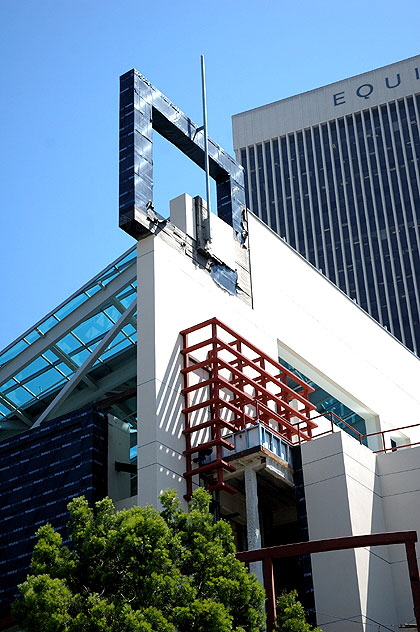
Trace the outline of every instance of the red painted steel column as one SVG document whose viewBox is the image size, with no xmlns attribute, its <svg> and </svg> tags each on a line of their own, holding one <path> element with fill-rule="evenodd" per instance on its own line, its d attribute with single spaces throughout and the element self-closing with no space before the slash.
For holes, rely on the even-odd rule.
<svg viewBox="0 0 420 632">
<path fill-rule="evenodd" d="M 416 553 L 415 542 L 411 541 L 406 541 L 405 544 L 408 567 L 411 586 L 413 601 L 415 618 L 416 620 L 417 629 L 420 630 L 420 583 L 419 572 Z"/>
<path fill-rule="evenodd" d="M 219 366 L 217 362 L 218 351 L 217 334 L 217 322 L 213 322 L 211 328 L 211 335 L 213 340 L 211 353 L 212 363 L 212 376 L 216 381 L 212 384 L 211 397 L 217 399 L 217 403 L 212 404 L 212 417 L 221 420 L 220 391 L 220 384 L 218 379 L 219 375 Z M 215 448 L 216 454 L 216 461 L 221 462 L 223 455 L 223 449 L 220 442 L 221 438 L 221 424 L 217 423 L 212 428 L 212 439 L 216 440 Z M 223 483 L 223 467 L 218 464 L 217 471 L 217 483 L 220 487 Z"/>
<path fill-rule="evenodd" d="M 267 628 L 268 632 L 272 632 L 276 622 L 276 610 L 275 589 L 273 567 L 273 562 L 271 557 L 269 554 L 264 556 L 263 562 L 264 580 L 265 589 L 267 597 L 266 611 L 267 617 Z"/>
<path fill-rule="evenodd" d="M 237 421 L 237 425 L 238 429 L 245 429 L 246 425 L 244 414 L 245 407 L 245 403 L 242 401 L 239 406 L 242 410 L 242 416 L 238 421 L 238 416 L 234 417 Z M 243 352 L 242 344 L 240 340 L 236 340 L 236 348 L 238 352 L 242 354 Z M 243 373 L 244 363 L 242 359 L 239 359 L 237 366 L 241 373 Z M 242 391 L 244 391 L 244 381 L 240 380 L 238 383 L 238 388 Z"/>
</svg>

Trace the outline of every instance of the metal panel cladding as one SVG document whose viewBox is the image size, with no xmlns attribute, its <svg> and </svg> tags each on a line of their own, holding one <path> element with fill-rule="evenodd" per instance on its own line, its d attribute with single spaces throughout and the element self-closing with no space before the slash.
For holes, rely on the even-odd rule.
<svg viewBox="0 0 420 632">
<path fill-rule="evenodd" d="M 153 129 L 178 148 L 201 168 L 205 169 L 204 137 L 203 130 L 194 123 L 134 68 L 120 78 L 120 170 L 119 223 L 120 227 L 137 239 L 149 232 L 150 224 L 157 217 L 153 211 Z M 245 235 L 242 220 L 245 207 L 244 176 L 243 168 L 213 140 L 208 139 L 210 176 L 216 181 L 218 215 L 233 228 L 239 240 L 243 240 Z"/>
<path fill-rule="evenodd" d="M 17 585 L 26 579 L 35 540 L 35 533 L 40 526 L 49 521 L 66 539 L 66 524 L 68 520 L 67 505 L 72 498 L 83 494 L 91 504 L 104 497 L 107 492 L 107 422 L 105 416 L 90 407 L 47 422 L 38 427 L 19 434 L 0 443 L 0 503 L 2 518 L 2 530 L 0 534 L 0 546 L 3 552 L 0 562 L 0 618 L 8 616 L 10 604 L 18 594 Z"/>
</svg>

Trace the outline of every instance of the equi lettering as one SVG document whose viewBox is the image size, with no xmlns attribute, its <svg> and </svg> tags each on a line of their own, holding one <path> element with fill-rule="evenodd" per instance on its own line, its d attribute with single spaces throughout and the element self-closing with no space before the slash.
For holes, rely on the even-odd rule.
<svg viewBox="0 0 420 632">
<path fill-rule="evenodd" d="M 369 99 L 376 89 L 372 83 L 365 83 L 357 87 L 355 91 L 356 96 L 363 99 Z M 401 74 L 396 72 L 395 76 L 385 77 L 384 81 L 386 89 L 394 89 L 401 85 Z M 345 90 L 337 93 L 333 94 L 333 103 L 335 107 L 346 103 L 346 97 Z M 419 67 L 413 68 L 415 80 L 420 80 L 420 76 Z"/>
</svg>

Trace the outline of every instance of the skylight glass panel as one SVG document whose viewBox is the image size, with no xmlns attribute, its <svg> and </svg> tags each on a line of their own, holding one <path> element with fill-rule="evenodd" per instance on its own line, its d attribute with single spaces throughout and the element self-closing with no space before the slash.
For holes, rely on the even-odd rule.
<svg viewBox="0 0 420 632">
<path fill-rule="evenodd" d="M 133 263 L 136 257 L 136 248 L 134 247 L 123 259 L 116 264 L 119 269 L 121 269 L 127 266 L 127 264 Z"/>
<path fill-rule="evenodd" d="M 132 289 L 131 286 L 127 286 L 129 287 L 126 287 L 120 292 L 116 295 L 116 299 L 121 302 L 124 298 L 132 293 Z"/>
<path fill-rule="evenodd" d="M 29 401 L 33 399 L 33 395 L 27 391 L 22 387 L 17 387 L 16 389 L 7 394 L 8 399 L 14 403 L 18 407 L 22 406 Z"/>
<path fill-rule="evenodd" d="M 124 286 L 118 279 L 119 274 L 131 267 L 135 275 L 136 249 L 134 245 L 118 263 L 112 265 L 70 300 L 65 303 L 54 313 L 43 320 L 40 325 L 31 329 L 28 333 L 0 355 L 0 367 L 23 352 L 29 352 L 30 363 L 22 369 L 22 364 L 16 369 L 20 371 L 1 386 L 0 392 L 4 394 L 6 405 L 0 403 L 0 418 L 9 417 L 14 414 L 14 407 L 20 408 L 34 403 L 34 399 L 42 398 L 53 389 L 58 389 L 72 377 L 77 367 L 81 366 L 122 315 L 120 309 L 129 307 L 136 298 L 136 280 Z M 104 292 L 104 297 L 96 296 L 102 303 L 101 311 L 83 321 L 79 320 L 76 326 L 59 340 L 57 335 L 52 334 L 52 343 L 48 346 L 48 341 L 43 339 L 43 335 L 53 329 L 57 323 L 66 318 L 100 291 Z M 114 356 L 135 344 L 136 336 L 136 328 L 130 323 L 126 323 L 125 327 L 118 333 L 96 364 Z M 118 294 L 111 295 L 109 290 L 102 289 L 113 279 L 118 287 Z M 30 346 L 35 342 L 43 349 L 39 352 L 31 351 Z M 68 361 L 60 356 L 59 350 L 68 357 Z M 111 300 L 110 296 L 115 296 L 118 302 Z M 9 399 L 10 407 L 6 404 Z"/>
<path fill-rule="evenodd" d="M 40 337 L 40 334 L 34 329 L 25 336 L 24 337 L 25 340 L 30 344 L 31 344 L 35 341 Z"/>
<path fill-rule="evenodd" d="M 21 371 L 17 373 L 14 377 L 20 382 L 30 377 L 36 373 L 49 366 L 48 362 L 44 359 L 42 357 L 38 357 Z"/>
<path fill-rule="evenodd" d="M 58 357 L 52 350 L 48 349 L 44 352 L 43 356 L 48 360 L 53 363 L 54 363 L 59 359 Z"/>
<path fill-rule="evenodd" d="M 50 316 L 47 320 L 41 323 L 38 327 L 39 331 L 44 334 L 46 333 L 56 325 L 58 321 L 54 316 Z"/>
<path fill-rule="evenodd" d="M 112 321 L 102 312 L 100 312 L 93 316 L 86 321 L 82 323 L 73 330 L 74 334 L 86 344 L 87 344 L 106 333 L 113 325 Z"/>
<path fill-rule="evenodd" d="M 81 293 L 68 302 L 61 308 L 55 313 L 56 316 L 60 321 L 82 304 L 89 298 L 85 293 Z"/>
<path fill-rule="evenodd" d="M 0 414 L 1 414 L 5 416 L 9 414 L 11 412 L 10 409 L 9 409 L 1 403 L 0 404 Z"/>
<path fill-rule="evenodd" d="M 64 352 L 68 354 L 80 348 L 81 344 L 75 337 L 72 333 L 68 333 L 64 338 L 57 342 L 57 346 Z"/>
<path fill-rule="evenodd" d="M 6 392 L 8 389 L 13 388 L 16 386 L 16 382 L 12 379 L 10 379 L 2 385 L 1 390 L 2 392 Z"/>
<path fill-rule="evenodd" d="M 62 362 L 57 365 L 56 366 L 57 369 L 61 371 L 64 375 L 68 377 L 74 373 L 74 370 L 72 369 L 67 365 L 63 362 Z"/>
<path fill-rule="evenodd" d="M 121 316 L 121 312 L 113 305 L 110 305 L 112 306 L 106 308 L 104 311 L 107 316 L 115 323 L 119 318 Z"/>
<path fill-rule="evenodd" d="M 127 340 L 127 338 L 121 330 L 115 337 L 110 344 L 110 348 L 115 346 L 117 345 L 124 340 Z"/>
<path fill-rule="evenodd" d="M 6 352 L 0 355 L 0 366 L 1 366 L 18 355 L 28 347 L 28 343 L 23 340 L 21 340 L 18 342 Z"/>
<path fill-rule="evenodd" d="M 128 336 L 130 336 L 134 334 L 136 330 L 135 330 L 134 326 L 130 323 L 129 323 L 121 330 Z"/>
<path fill-rule="evenodd" d="M 108 271 L 98 279 L 99 283 L 105 286 L 106 285 L 117 276 L 118 276 L 119 272 L 115 268 L 113 269 Z"/>
<path fill-rule="evenodd" d="M 90 355 L 89 351 L 87 349 L 83 349 L 83 350 L 76 354 L 72 356 L 72 360 L 80 367 L 83 363 Z"/>
<path fill-rule="evenodd" d="M 114 346 L 106 351 L 100 356 L 100 360 L 104 361 L 109 358 L 121 351 L 125 348 L 131 346 L 129 339 L 125 338 L 125 339 L 115 346 Z"/>
<path fill-rule="evenodd" d="M 54 368 L 51 368 L 35 378 L 35 379 L 28 382 L 24 385 L 36 396 L 39 396 L 43 394 L 48 390 L 54 386 L 56 386 L 66 381 L 64 377 Z"/>
<path fill-rule="evenodd" d="M 96 284 L 94 285 L 86 290 L 85 289 L 86 294 L 90 297 L 97 293 L 98 291 L 102 289 L 100 285 L 98 284 Z"/>
<path fill-rule="evenodd" d="M 124 291 L 124 294 L 117 296 L 118 299 L 122 304 L 125 308 L 129 307 L 135 299 L 136 297 L 136 291 L 132 288 L 130 288 L 129 291 Z"/>
</svg>

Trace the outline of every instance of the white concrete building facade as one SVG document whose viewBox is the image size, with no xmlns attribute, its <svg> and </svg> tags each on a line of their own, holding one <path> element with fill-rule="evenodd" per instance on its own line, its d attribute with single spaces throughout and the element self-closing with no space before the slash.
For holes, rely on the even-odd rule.
<svg viewBox="0 0 420 632">
<path fill-rule="evenodd" d="M 385 430 L 385 445 L 389 449 L 391 436 L 396 444 L 412 444 L 419 440 L 420 400 L 416 384 L 420 376 L 420 361 L 407 350 L 258 219 L 249 214 L 249 267 L 251 271 L 252 305 L 226 291 L 184 251 L 188 237 L 169 224 L 158 234 L 146 236 L 138 242 L 138 309 L 140 326 L 138 346 L 139 504 L 154 503 L 161 490 L 174 486 L 181 496 L 186 494 L 186 469 L 182 387 L 182 330 L 215 316 L 275 359 L 278 355 L 346 403 L 365 419 L 367 435 Z M 336 427 L 334 433 L 315 438 L 329 427 L 324 417 L 314 431 L 315 439 L 302 444 L 302 460 L 309 538 L 316 539 L 407 529 L 420 529 L 418 502 L 420 475 L 419 447 L 376 453 L 372 450 L 382 450 L 382 434 L 367 437 L 367 447 Z M 413 620 L 409 581 L 403 550 L 381 549 L 312 555 L 314 595 L 318 622 L 326 630 L 369 630 L 372 620 L 394 625 Z M 239 520 L 251 521 L 247 545 L 255 548 L 270 540 L 257 515 L 258 486 L 251 476 L 266 476 L 270 469 L 269 449 L 246 461 L 246 449 L 235 462 L 236 471 L 228 476 L 239 494 L 220 493 L 221 515 L 239 514 Z M 231 227 L 212 217 L 211 221 L 224 236 L 224 249 L 231 238 L 231 253 L 238 247 Z M 270 481 L 279 499 L 289 491 L 278 466 Z M 194 484 L 206 484 L 205 479 L 197 477 Z M 272 270 L 284 271 L 273 279 Z M 415 427 L 403 430 L 391 430 L 411 425 Z"/>
<path fill-rule="evenodd" d="M 159 492 L 171 486 L 187 501 L 196 486 L 205 486 L 213 495 L 215 515 L 228 518 L 233 526 L 239 549 L 254 548 L 299 541 L 420 528 L 416 502 L 420 479 L 417 465 L 420 436 L 420 360 L 262 221 L 246 210 L 243 169 L 209 138 L 209 172 L 216 181 L 218 217 L 208 214 L 204 200 L 183 195 L 171 204 L 171 217 L 165 220 L 153 209 L 153 127 L 203 168 L 206 163 L 202 131 L 134 69 L 121 78 L 120 159 L 120 226 L 137 239 L 138 316 L 137 369 L 138 443 L 138 504 L 156 504 Z M 401 551 L 383 547 L 378 552 L 364 549 L 311 556 L 299 565 L 283 561 L 275 573 L 279 588 L 300 587 L 307 604 L 327 631 L 369 630 L 371 624 L 395 626 L 414 620 L 409 581 Z M 345 116 L 354 109 L 354 99 L 381 99 L 384 92 L 403 98 L 404 107 L 414 103 L 401 96 L 402 84 L 419 80 L 415 59 L 408 68 L 398 70 L 396 83 L 387 76 L 364 77 L 333 87 L 333 105 Z M 249 143 L 255 144 L 260 180 L 254 179 L 260 202 L 263 190 L 263 175 L 275 174 L 264 160 L 274 149 L 272 133 L 279 135 L 275 117 L 267 119 L 265 111 L 242 114 L 243 130 L 235 133 L 235 145 L 250 157 Z M 290 104 L 286 127 L 297 109 L 302 129 L 316 123 L 326 89 L 322 89 L 308 114 L 301 102 Z M 287 192 L 292 201 L 294 234 L 307 244 L 307 231 L 299 232 L 296 209 L 302 178 L 296 171 L 295 187 Z M 399 522 L 396 505 L 406 518 Z M 262 578 L 258 563 L 252 569 Z M 134 501 L 126 498 L 120 506 Z"/>
</svg>

